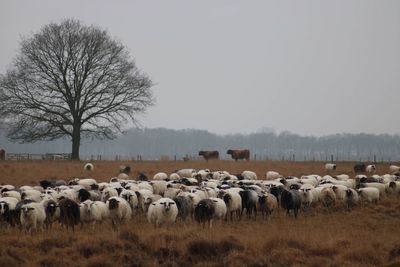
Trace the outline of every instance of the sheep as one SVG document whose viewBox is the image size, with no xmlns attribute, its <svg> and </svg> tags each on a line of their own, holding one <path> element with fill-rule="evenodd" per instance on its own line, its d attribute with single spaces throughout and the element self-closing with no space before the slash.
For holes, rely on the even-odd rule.
<svg viewBox="0 0 400 267">
<path fill-rule="evenodd" d="M 67 228 L 67 230 L 71 227 L 74 232 L 75 226 L 76 224 L 77 226 L 80 222 L 80 212 L 79 205 L 74 201 L 68 198 L 65 198 L 63 196 L 59 202 L 60 212 L 60 223 Z"/>
<path fill-rule="evenodd" d="M 170 185 L 168 185 L 166 190 L 164 193 L 164 197 L 173 199 L 181 192 L 183 191 L 180 189 L 175 188 L 171 187 L 168 187 Z"/>
<path fill-rule="evenodd" d="M 151 191 L 153 194 L 153 189 L 152 185 L 148 182 L 144 181 L 142 181 L 138 183 L 139 190 L 145 189 Z"/>
<path fill-rule="evenodd" d="M 67 183 L 63 180 L 52 180 L 50 181 L 46 180 L 42 180 L 38 183 L 45 189 L 49 188 L 53 188 L 61 185 L 67 185 Z"/>
<path fill-rule="evenodd" d="M 147 216 L 148 222 L 154 224 L 155 228 L 162 224 L 169 224 L 174 223 L 178 214 L 178 209 L 176 204 L 172 199 L 166 198 L 161 198 L 151 204 L 148 211 Z"/>
<path fill-rule="evenodd" d="M 119 168 L 119 174 L 124 174 L 129 175 L 131 171 L 131 167 L 129 166 L 121 165 Z"/>
<path fill-rule="evenodd" d="M 117 225 L 127 221 L 131 219 L 132 213 L 131 207 L 130 206 L 128 202 L 124 199 L 120 197 L 114 197 L 116 196 L 109 198 L 106 203 L 109 213 L 109 217 L 111 218 L 113 229 L 116 229 Z"/>
<path fill-rule="evenodd" d="M 139 203 L 138 198 L 135 192 L 136 191 L 124 189 L 119 196 L 125 199 L 130 205 L 132 210 L 133 211 L 138 209 Z"/>
<path fill-rule="evenodd" d="M 337 166 L 336 164 L 332 163 L 326 163 L 325 166 L 325 170 L 329 171 L 336 170 Z"/>
<path fill-rule="evenodd" d="M 167 174 L 163 172 L 158 172 L 160 173 L 156 173 L 153 178 L 153 180 L 163 180 L 165 181 L 169 179 L 168 175 Z"/>
<path fill-rule="evenodd" d="M 246 209 L 247 218 L 250 219 L 252 213 L 254 212 L 254 219 L 256 219 L 256 216 L 257 212 L 256 207 L 258 199 L 258 196 L 256 192 L 252 190 L 243 190 L 245 191 L 240 191 L 239 194 L 241 196 L 242 204 L 242 208 L 241 213 L 243 213 L 243 210 Z"/>
<path fill-rule="evenodd" d="M 359 201 L 359 196 L 356 190 L 350 188 L 346 190 L 345 203 L 346 204 L 348 209 L 350 209 L 354 207 Z"/>
<path fill-rule="evenodd" d="M 214 210 L 215 210 L 214 214 L 214 218 L 218 220 L 222 220 L 222 219 L 226 218 L 227 210 L 226 204 L 225 203 L 222 199 L 214 197 L 210 197 L 212 198 L 208 198 L 214 202 Z"/>
<path fill-rule="evenodd" d="M 273 195 L 269 193 L 262 194 L 264 195 L 259 196 L 257 205 L 259 212 L 260 210 L 264 219 L 266 216 L 270 216 L 272 213 L 273 212 L 278 209 L 278 203 L 277 198 Z"/>
<path fill-rule="evenodd" d="M 144 200 L 143 203 L 144 203 L 143 210 L 146 214 L 147 212 L 149 207 L 152 203 L 157 201 L 163 197 L 160 195 L 154 194 L 150 194 L 152 195 L 145 196 L 143 200 Z"/>
<path fill-rule="evenodd" d="M 9 191 L 4 192 L 0 195 L 2 195 L 2 197 L 11 197 L 16 198 L 19 202 L 21 199 L 21 193 L 15 190 L 11 190 Z"/>
<path fill-rule="evenodd" d="M 280 203 L 282 208 L 287 210 L 286 211 L 287 215 L 291 214 L 290 213 L 290 210 L 293 210 L 295 218 L 297 218 L 298 210 L 300 209 L 301 205 L 301 198 L 300 193 L 296 190 L 289 190 L 283 189 L 282 193 L 281 194 L 281 198 Z"/>
<path fill-rule="evenodd" d="M 85 164 L 83 169 L 85 170 L 83 171 L 89 171 L 90 172 L 94 170 L 94 165 L 91 163 L 87 163 Z"/>
<path fill-rule="evenodd" d="M 231 222 L 233 219 L 233 215 L 235 212 L 237 219 L 241 219 L 242 201 L 240 194 L 236 192 L 230 191 L 232 192 L 226 192 L 226 193 L 223 197 L 224 202 L 226 203 L 227 208 L 227 212 L 226 221 L 228 218 L 228 214 L 230 217 Z"/>
<path fill-rule="evenodd" d="M 15 198 L 11 197 L 4 197 L 0 198 L 0 220 L 5 222 L 12 226 L 14 226 L 19 220 L 18 213 L 16 209 L 19 201 Z"/>
<path fill-rule="evenodd" d="M 168 182 L 160 180 L 162 181 L 154 180 L 156 181 L 151 181 L 150 184 L 151 185 L 153 189 L 153 193 L 156 194 L 160 195 L 164 195 L 164 194 L 167 189 L 167 183 Z"/>
<path fill-rule="evenodd" d="M 54 222 L 59 219 L 60 215 L 60 210 L 57 204 L 54 200 L 43 200 L 41 203 L 43 206 L 45 210 L 46 215 L 45 224 L 46 229 L 51 229 Z"/>
<path fill-rule="evenodd" d="M 142 189 L 134 192 L 136 193 L 138 200 L 138 206 L 142 209 L 140 210 L 145 211 L 145 198 L 148 196 L 152 195 L 154 193 L 151 191 L 146 189 Z"/>
<path fill-rule="evenodd" d="M 204 229 L 206 223 L 207 223 L 209 228 L 211 228 L 212 224 L 212 219 L 214 218 L 215 214 L 215 206 L 213 200 L 209 199 L 202 199 L 196 206 L 194 212 L 194 217 L 197 222 L 203 226 Z"/>
<path fill-rule="evenodd" d="M 367 187 L 365 188 L 361 188 L 357 190 L 357 191 L 359 195 L 362 200 L 370 202 L 374 202 L 377 205 L 380 198 L 380 192 L 377 188 L 371 187 Z"/>
<path fill-rule="evenodd" d="M 181 177 L 176 173 L 171 173 L 169 177 L 169 180 L 174 181 L 176 181 L 180 179 Z"/>
<path fill-rule="evenodd" d="M 244 179 L 253 180 L 257 180 L 257 174 L 255 172 L 246 170 L 241 173 L 241 174 Z"/>
<path fill-rule="evenodd" d="M 90 190 L 97 190 L 99 188 L 96 180 L 91 178 L 86 178 L 84 179 L 79 179 L 77 182 L 77 184 L 83 186 L 85 189 Z"/>
<path fill-rule="evenodd" d="M 186 178 L 193 177 L 193 174 L 197 173 L 195 169 L 180 169 L 182 170 L 178 170 L 174 173 L 176 173 L 182 178 Z"/>
<path fill-rule="evenodd" d="M 20 219 L 21 225 L 25 230 L 27 232 L 32 233 L 32 231 L 36 231 L 37 229 L 42 230 L 43 230 L 44 223 L 46 218 L 46 215 L 44 207 L 41 203 L 37 203 L 31 202 L 33 203 L 26 204 L 21 207 L 21 212 Z"/>
<path fill-rule="evenodd" d="M 366 170 L 367 172 L 371 173 L 375 173 L 376 171 L 376 165 L 372 164 L 374 165 L 367 165 Z"/>
<path fill-rule="evenodd" d="M 376 188 L 380 191 L 379 192 L 380 197 L 383 197 L 386 193 L 386 188 L 385 184 L 377 183 L 378 182 L 373 182 L 371 183 L 362 183 L 359 185 L 361 189 L 362 188 Z"/>
<path fill-rule="evenodd" d="M 313 202 L 314 198 L 314 194 L 313 193 L 314 189 L 312 188 L 300 188 L 299 191 L 301 196 L 302 204 L 305 207 L 310 207 L 310 206 Z"/>
<path fill-rule="evenodd" d="M 330 207 L 336 203 L 336 195 L 332 188 L 330 187 L 323 187 L 320 194 L 320 200 L 323 205 L 324 206 L 329 208 Z"/>
<path fill-rule="evenodd" d="M 278 172 L 274 171 L 268 171 L 266 174 L 266 179 L 269 180 L 273 180 L 281 177 L 281 176 Z"/>
<path fill-rule="evenodd" d="M 392 181 L 390 182 L 389 182 L 385 184 L 387 194 L 388 193 L 399 193 L 400 191 L 400 182 L 398 181 Z"/>
<path fill-rule="evenodd" d="M 348 180 L 350 178 L 349 175 L 345 174 L 338 174 L 340 175 L 336 175 L 335 177 L 337 180 L 344 181 Z"/>
<path fill-rule="evenodd" d="M 41 197 L 41 192 L 38 191 L 33 189 L 26 189 L 28 190 L 24 190 L 21 194 L 21 199 L 30 199 L 34 201 L 35 202 L 40 202 L 42 200 Z"/>
<path fill-rule="evenodd" d="M 192 199 L 188 196 L 181 196 L 183 195 L 173 198 L 173 199 L 177 206 L 178 210 L 178 217 L 179 217 L 184 221 L 186 221 L 189 217 L 190 219 L 190 214 L 191 214 L 193 210 L 193 206 Z"/>
<path fill-rule="evenodd" d="M 346 195 L 346 191 L 348 188 L 348 187 L 341 185 L 334 185 L 333 187 L 332 185 L 332 190 L 333 190 L 336 196 L 336 200 L 341 201 L 345 201 Z"/>
<path fill-rule="evenodd" d="M 392 174 L 396 173 L 400 171 L 400 167 L 395 165 L 390 165 L 389 169 L 391 174 Z"/>
<path fill-rule="evenodd" d="M 81 223 L 85 222 L 86 223 L 92 223 L 94 228 L 95 223 L 97 222 L 101 222 L 108 217 L 108 211 L 107 206 L 104 202 L 98 201 L 94 202 L 90 200 L 86 200 L 85 202 L 81 203 L 80 208 Z"/>
<path fill-rule="evenodd" d="M 105 188 L 102 192 L 101 197 L 101 201 L 106 202 L 109 198 L 113 197 L 117 197 L 119 195 L 117 190 L 116 189 L 111 187 L 109 187 Z"/>
</svg>

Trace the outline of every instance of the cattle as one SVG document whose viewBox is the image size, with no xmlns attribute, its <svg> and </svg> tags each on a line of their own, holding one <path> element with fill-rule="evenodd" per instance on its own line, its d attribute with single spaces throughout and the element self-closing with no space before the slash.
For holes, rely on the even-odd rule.
<svg viewBox="0 0 400 267">
<path fill-rule="evenodd" d="M 211 151 L 205 151 L 201 150 L 203 151 L 199 151 L 198 155 L 200 156 L 204 156 L 203 157 L 207 162 L 210 159 L 219 159 L 219 152 L 215 150 Z"/>
<path fill-rule="evenodd" d="M 365 163 L 358 162 L 360 163 L 356 163 L 353 168 L 355 173 L 365 172 L 366 171 L 366 167 Z"/>
<path fill-rule="evenodd" d="M 4 149 L 0 148 L 0 160 L 5 160 L 5 155 L 6 153 Z"/>
<path fill-rule="evenodd" d="M 242 150 L 235 150 L 229 149 L 227 152 L 227 154 L 231 155 L 232 159 L 234 159 L 236 162 L 239 159 L 244 159 L 248 161 L 250 158 L 250 151 L 248 149 Z"/>
</svg>

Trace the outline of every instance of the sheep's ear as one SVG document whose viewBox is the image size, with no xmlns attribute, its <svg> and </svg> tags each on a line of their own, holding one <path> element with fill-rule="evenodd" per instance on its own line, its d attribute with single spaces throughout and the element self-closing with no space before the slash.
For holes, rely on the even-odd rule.
<svg viewBox="0 0 400 267">
<path fill-rule="evenodd" d="M 216 200 L 214 200 L 212 201 L 217 203 L 219 201 Z"/>
</svg>

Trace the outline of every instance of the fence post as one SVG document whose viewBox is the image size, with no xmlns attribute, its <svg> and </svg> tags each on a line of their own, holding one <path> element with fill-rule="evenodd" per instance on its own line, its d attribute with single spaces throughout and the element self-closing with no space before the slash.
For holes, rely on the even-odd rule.
<svg viewBox="0 0 400 267">
<path fill-rule="evenodd" d="M 333 164 L 333 154 L 331 154 L 331 161 Z"/>
<path fill-rule="evenodd" d="M 374 155 L 374 164 L 376 164 L 376 155 Z"/>
</svg>

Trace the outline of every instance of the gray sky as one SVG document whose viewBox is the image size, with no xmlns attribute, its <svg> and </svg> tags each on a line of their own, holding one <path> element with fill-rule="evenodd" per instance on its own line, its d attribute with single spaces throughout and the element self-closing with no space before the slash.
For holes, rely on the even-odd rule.
<svg viewBox="0 0 400 267">
<path fill-rule="evenodd" d="M 0 72 L 4 73 L 17 52 L 21 37 L 39 31 L 42 26 L 52 21 L 58 22 L 65 18 L 76 18 L 87 24 L 94 24 L 108 30 L 110 35 L 121 41 L 128 47 L 138 66 L 149 75 L 157 85 L 152 89 L 158 102 L 140 119 L 144 127 L 165 127 L 175 129 L 195 128 L 208 130 L 215 133 L 251 133 L 266 127 L 272 127 L 279 131 L 289 130 L 295 133 L 310 135 L 320 135 L 336 133 L 400 133 L 399 113 L 400 105 L 400 1 L 298 1 L 164 1 L 54 1 L 8 1 L 0 0 Z"/>
</svg>

